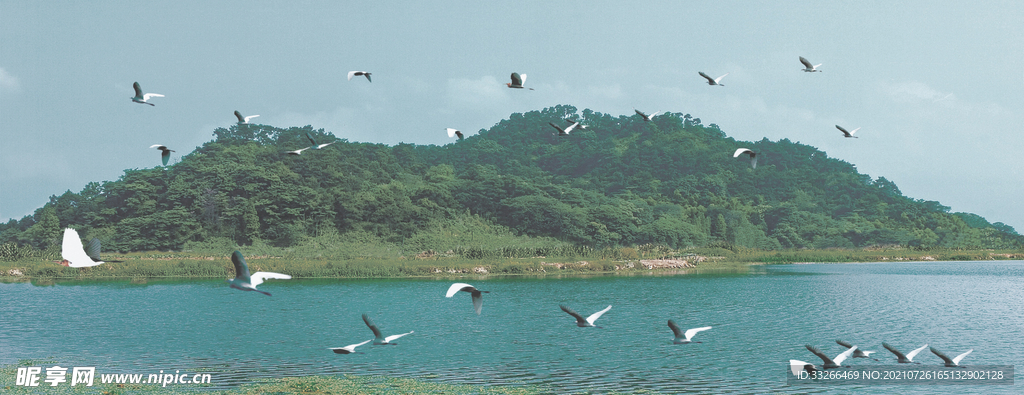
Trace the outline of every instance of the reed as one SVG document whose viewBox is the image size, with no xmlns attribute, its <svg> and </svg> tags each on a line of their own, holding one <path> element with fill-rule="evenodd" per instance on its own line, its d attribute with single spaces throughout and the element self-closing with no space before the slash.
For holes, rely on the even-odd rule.
<svg viewBox="0 0 1024 395">
<path fill-rule="evenodd" d="M 900 248 L 763 251 L 722 243 L 697 248 L 675 250 L 652 244 L 623 247 L 594 248 L 542 239 L 528 239 L 522 244 L 498 244 L 494 239 L 471 245 L 457 245 L 448 249 L 421 249 L 423 244 L 415 244 L 415 248 L 386 242 L 367 235 L 355 237 L 326 233 L 310 239 L 299 247 L 279 248 L 258 241 L 250 246 L 238 246 L 224 240 L 215 240 L 193 245 L 184 251 L 170 252 L 155 251 L 104 255 L 103 259 L 120 261 L 89 268 L 71 268 L 58 265 L 50 254 L 29 255 L 15 260 L 0 261 L 0 277 L 8 280 L 22 278 L 84 279 L 97 278 L 229 278 L 235 275 L 228 254 L 237 248 L 245 255 L 252 271 L 286 272 L 296 278 L 381 278 L 460 275 L 538 275 L 607 272 L 621 273 L 650 271 L 637 262 L 646 259 L 678 259 L 698 264 L 698 269 L 734 270 L 745 263 L 778 264 L 810 262 L 946 261 L 1024 259 L 1024 250 L 981 250 Z M 519 236 L 499 235 L 507 241 L 518 241 Z"/>
</svg>

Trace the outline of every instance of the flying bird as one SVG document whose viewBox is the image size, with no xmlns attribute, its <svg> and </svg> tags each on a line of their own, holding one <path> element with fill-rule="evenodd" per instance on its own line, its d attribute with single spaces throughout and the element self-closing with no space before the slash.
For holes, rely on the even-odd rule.
<svg viewBox="0 0 1024 395">
<path fill-rule="evenodd" d="M 693 336 L 699 332 L 711 329 L 713 328 L 709 326 L 705 327 L 689 329 L 683 332 L 677 324 L 671 320 L 668 320 L 668 324 L 669 328 L 673 331 L 675 338 L 673 341 L 674 344 L 679 344 L 690 343 Z"/>
<path fill-rule="evenodd" d="M 349 345 L 344 347 L 336 348 L 330 348 L 334 353 L 339 354 L 346 354 L 355 353 L 355 348 L 362 345 L 372 341 L 372 339 L 360 343 Z"/>
<path fill-rule="evenodd" d="M 571 125 L 565 128 L 564 129 L 554 124 L 549 122 L 549 125 L 558 130 L 558 136 L 568 136 L 571 131 L 579 125 L 579 123 L 575 122 Z"/>
<path fill-rule="evenodd" d="M 582 121 L 579 121 L 571 119 L 566 118 L 565 121 L 571 123 L 575 123 L 579 125 L 577 127 L 581 129 L 586 129 L 589 127 L 588 126 L 583 124 Z"/>
<path fill-rule="evenodd" d="M 838 125 L 834 126 L 843 133 L 845 138 L 857 138 L 859 137 L 853 135 L 854 133 L 860 129 L 860 127 L 857 128 L 851 131 L 848 131 L 844 128 Z"/>
<path fill-rule="evenodd" d="M 888 344 L 883 342 L 882 346 L 897 356 L 897 363 L 912 363 L 915 356 L 929 346 L 927 344 L 921 347 L 910 352 L 905 355 L 897 350 L 892 346 Z"/>
<path fill-rule="evenodd" d="M 247 291 L 255 291 L 271 297 L 270 293 L 258 290 L 256 286 L 263 283 L 265 279 L 291 279 L 291 275 L 269 272 L 257 272 L 250 275 L 248 267 L 245 260 L 240 251 L 237 250 L 232 253 L 231 258 L 236 274 L 235 278 L 226 280 L 230 285 L 231 288 Z"/>
<path fill-rule="evenodd" d="M 101 241 L 97 238 L 93 238 L 88 244 L 85 249 L 86 253 L 92 260 L 97 261 L 101 261 L 100 257 L 101 247 Z M 107 262 L 123 262 L 125 261 L 112 260 L 110 261 L 104 261 Z"/>
<path fill-rule="evenodd" d="M 318 144 L 314 139 L 309 132 L 306 132 L 305 135 L 312 145 L 311 147 L 307 147 L 315 150 L 319 150 L 334 143 L 334 142 L 322 144 Z"/>
<path fill-rule="evenodd" d="M 526 73 L 522 75 L 514 72 L 511 75 L 511 82 L 506 84 L 509 88 L 522 89 L 524 88 L 523 84 L 524 84 L 527 77 Z M 535 90 L 532 88 L 527 88 L 530 90 Z"/>
<path fill-rule="evenodd" d="M 577 319 L 576 325 L 579 327 L 595 327 L 594 322 L 599 318 L 606 312 L 610 310 L 613 307 L 610 305 L 604 309 L 593 314 L 585 318 L 570 308 L 564 305 L 560 305 L 560 308 L 565 312 Z"/>
<path fill-rule="evenodd" d="M 66 228 L 64 232 L 62 243 L 62 249 L 61 253 L 63 259 L 69 262 L 68 267 L 90 267 L 99 265 L 105 263 L 98 259 L 94 260 L 86 253 L 78 233 L 75 229 L 70 228 Z"/>
<path fill-rule="evenodd" d="M 825 354 L 815 347 L 810 345 L 804 345 L 808 350 L 823 360 L 822 369 L 829 369 L 841 367 L 841 363 L 857 350 L 857 346 L 854 346 L 845 351 L 834 358 L 830 358 Z"/>
<path fill-rule="evenodd" d="M 450 128 L 446 128 L 448 135 L 448 137 L 453 138 L 457 136 L 459 140 L 463 140 L 464 136 L 462 132 L 456 129 Z"/>
<path fill-rule="evenodd" d="M 376 338 L 372 341 L 374 345 L 394 345 L 398 343 L 391 343 L 391 341 L 399 338 L 406 335 L 414 333 L 414 330 L 407 333 L 395 335 L 384 337 L 379 329 L 373 323 L 365 313 L 361 316 L 366 325 L 370 328 Z"/>
<path fill-rule="evenodd" d="M 931 347 L 930 350 L 931 352 L 941 358 L 944 362 L 944 367 L 958 367 L 961 360 L 973 351 L 973 348 L 951 359 L 946 355 L 933 347 Z"/>
<path fill-rule="evenodd" d="M 291 155 L 301 155 L 301 152 L 308 149 L 313 148 L 311 147 L 307 147 L 305 148 L 304 148 L 292 151 L 286 151 L 286 154 Z"/>
<path fill-rule="evenodd" d="M 659 113 L 661 112 L 659 111 L 655 112 L 649 115 L 646 114 L 634 108 L 634 111 L 643 118 L 643 120 L 647 122 L 651 121 L 652 118 Z"/>
<path fill-rule="evenodd" d="M 801 370 L 807 371 L 808 373 L 812 373 L 819 370 L 812 364 L 807 362 L 796 360 L 789 360 L 791 373 L 795 376 L 799 375 Z"/>
<path fill-rule="evenodd" d="M 757 160 L 757 153 L 749 149 L 745 148 L 738 148 L 734 153 L 733 157 L 735 158 L 741 155 L 741 154 L 745 154 L 749 155 L 752 168 L 756 170 Z"/>
<path fill-rule="evenodd" d="M 156 105 L 147 102 L 152 97 L 164 97 L 164 95 L 155 93 L 147 93 L 143 94 L 140 86 L 138 82 L 134 82 L 133 87 L 135 92 L 135 96 L 130 99 L 134 102 L 154 106 Z"/>
<path fill-rule="evenodd" d="M 870 358 L 870 354 L 876 351 L 865 351 L 858 349 L 852 355 L 853 358 Z M 855 347 L 850 343 L 842 340 L 836 340 L 836 343 L 844 347 L 851 348 Z"/>
<path fill-rule="evenodd" d="M 489 291 L 482 291 L 469 284 L 461 283 L 454 283 L 449 288 L 446 294 L 446 298 L 450 298 L 460 291 L 470 293 L 474 309 L 478 315 L 481 314 L 482 304 L 482 293 L 489 293 Z"/>
<path fill-rule="evenodd" d="M 365 76 L 368 81 L 372 82 L 371 78 L 371 74 L 370 72 L 360 71 L 352 71 L 348 72 L 348 80 L 350 80 L 355 76 Z"/>
<path fill-rule="evenodd" d="M 238 110 L 234 111 L 234 115 L 237 117 L 239 125 L 244 124 L 249 124 L 250 119 L 261 116 L 259 115 L 255 115 L 247 116 L 243 117 L 241 113 Z"/>
<path fill-rule="evenodd" d="M 804 69 L 802 69 L 803 71 L 808 72 L 820 72 L 822 71 L 816 69 L 822 65 L 822 64 L 813 65 L 805 58 L 801 56 L 799 58 L 800 62 L 804 65 Z"/>
<path fill-rule="evenodd" d="M 158 144 L 150 145 L 150 148 L 155 148 L 161 150 L 161 159 L 164 167 L 166 166 L 169 160 L 170 154 L 172 152 L 176 152 L 173 150 L 169 150 L 166 146 Z"/>
<path fill-rule="evenodd" d="M 715 79 L 712 78 L 706 74 L 702 72 L 699 72 L 700 75 L 707 80 L 709 85 L 713 86 L 717 85 L 719 86 L 723 86 L 725 85 L 720 83 L 720 82 L 724 77 L 728 75 L 728 73 L 725 74 Z"/>
</svg>

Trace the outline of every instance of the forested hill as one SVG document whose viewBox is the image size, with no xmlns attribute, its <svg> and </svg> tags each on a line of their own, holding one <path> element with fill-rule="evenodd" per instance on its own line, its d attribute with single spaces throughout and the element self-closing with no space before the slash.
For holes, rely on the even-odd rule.
<svg viewBox="0 0 1024 395">
<path fill-rule="evenodd" d="M 328 228 L 344 235 L 372 235 L 396 244 L 448 222 L 473 217 L 523 235 L 552 237 L 569 242 L 593 246 L 655 244 L 679 247 L 726 243 L 763 249 L 857 247 L 880 245 L 1005 248 L 1021 247 L 1024 238 L 1007 225 L 989 222 L 975 214 L 953 213 L 937 202 L 905 198 L 893 182 L 858 173 L 853 165 L 830 157 L 813 147 L 788 141 L 737 142 L 713 124 L 705 125 L 688 115 L 668 113 L 646 122 L 639 116 L 611 116 L 566 105 L 512 116 L 479 133 L 443 146 L 402 144 L 394 146 L 349 142 L 312 127 L 280 129 L 265 125 L 238 125 L 214 131 L 216 138 L 168 167 L 129 170 L 117 181 L 88 184 L 81 192 L 55 196 L 32 216 L 0 225 L 0 242 L 16 242 L 41 248 L 58 241 L 62 227 L 72 226 L 87 238 L 100 237 L 106 250 L 180 249 L 187 242 L 227 237 L 243 245 L 258 239 L 280 246 L 294 245 Z M 574 118 L 588 127 L 560 137 L 548 122 L 564 127 Z M 297 156 L 284 153 L 308 146 L 307 132 L 319 143 L 338 141 L 320 150 L 308 149 Z M 734 159 L 732 153 L 741 146 L 759 152 L 756 170 L 745 155 Z"/>
</svg>

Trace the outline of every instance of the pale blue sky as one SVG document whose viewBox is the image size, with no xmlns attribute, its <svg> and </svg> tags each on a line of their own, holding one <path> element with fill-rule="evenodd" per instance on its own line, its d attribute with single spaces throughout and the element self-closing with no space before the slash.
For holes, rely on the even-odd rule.
<svg viewBox="0 0 1024 395">
<path fill-rule="evenodd" d="M 159 166 L 159 153 L 147 147 L 159 143 L 176 150 L 172 161 L 212 138 L 212 130 L 235 123 L 232 111 L 262 115 L 253 122 L 282 127 L 312 125 L 354 142 L 447 144 L 446 126 L 473 134 L 513 114 L 565 103 L 617 116 L 633 110 L 686 112 L 740 140 L 788 139 L 815 146 L 873 176 L 893 180 L 908 197 L 931 200 L 1024 230 L 1024 167 L 1019 154 L 1024 142 L 1024 3 L 1011 1 L 978 3 L 921 1 L 901 2 L 679 2 L 379 2 L 139 1 L 51 2 L 4 0 L 0 12 L 0 220 L 23 217 L 65 190 L 79 191 L 89 181 L 115 180 L 126 169 Z M 134 80 L 146 91 L 164 94 L 151 107 L 130 102 Z M 527 74 L 530 91 L 506 89 L 511 71 Z M 801 73 L 798 55 L 822 64 L 822 73 Z M 698 71 L 717 76 L 729 72 L 722 87 L 706 86 Z M 349 70 L 372 71 L 374 82 L 345 78 Z M 834 124 L 860 129 L 858 139 L 843 139 Z"/>
</svg>

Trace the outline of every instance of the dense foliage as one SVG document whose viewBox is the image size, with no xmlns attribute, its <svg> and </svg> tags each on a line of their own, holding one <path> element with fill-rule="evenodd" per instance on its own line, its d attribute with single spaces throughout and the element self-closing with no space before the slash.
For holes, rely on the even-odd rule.
<svg viewBox="0 0 1024 395">
<path fill-rule="evenodd" d="M 243 245 L 259 240 L 278 246 L 296 246 L 326 232 L 398 243 L 416 243 L 428 249 L 446 223 L 472 221 L 481 231 L 549 238 L 594 247 L 653 243 L 677 248 L 717 243 L 765 249 L 864 247 L 878 245 L 962 248 L 1019 248 L 1024 240 L 1011 227 L 973 214 L 954 213 L 940 203 L 906 198 L 893 182 L 858 173 L 853 165 L 827 156 L 822 150 L 789 141 L 737 142 L 713 124 L 705 125 L 689 115 L 669 113 L 646 122 L 637 116 L 611 116 L 565 105 L 513 116 L 464 140 L 443 146 L 403 144 L 394 146 L 350 142 L 310 127 L 280 129 L 265 125 L 237 125 L 215 130 L 215 138 L 169 167 L 126 170 L 120 180 L 88 184 L 82 191 L 54 196 L 32 216 L 0 225 L 0 242 L 43 249 L 60 242 L 62 227 L 76 227 L 85 238 L 100 237 L 107 251 L 178 250 L 187 244 L 226 239 Z M 549 122 L 567 126 L 565 119 L 581 119 L 589 128 L 575 130 L 568 136 L 556 136 Z M 337 141 L 334 145 L 293 156 L 283 152 L 308 146 L 307 132 L 319 142 Z M 742 146 L 760 153 L 756 170 L 744 157 L 733 159 L 732 152 Z"/>
</svg>

